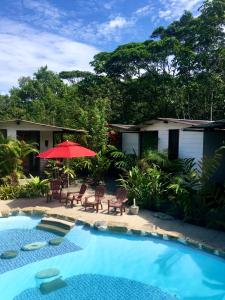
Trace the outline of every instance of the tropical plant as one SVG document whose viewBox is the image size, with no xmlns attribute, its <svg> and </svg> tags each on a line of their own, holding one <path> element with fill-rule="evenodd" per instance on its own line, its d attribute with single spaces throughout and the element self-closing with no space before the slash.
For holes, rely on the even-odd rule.
<svg viewBox="0 0 225 300">
<path fill-rule="evenodd" d="M 0 186 L 0 200 L 9 200 L 14 199 L 19 197 L 20 193 L 20 188 L 21 190 L 20 186 L 16 185 L 7 185 L 5 184 Z"/>
<path fill-rule="evenodd" d="M 155 168 L 149 168 L 144 172 L 137 166 L 131 169 L 125 176 L 118 179 L 119 184 L 128 190 L 128 195 L 130 199 L 136 199 L 138 205 L 145 208 L 154 209 L 159 208 L 163 203 L 166 190 L 167 175 Z"/>
<path fill-rule="evenodd" d="M 25 185 L 13 185 L 5 184 L 0 186 L 0 198 L 1 200 L 5 200 L 21 198 L 29 198 L 40 197 L 45 196 L 49 189 L 49 180 L 47 179 L 42 180 L 37 176 L 33 177 L 31 174 L 30 177 Z"/>
<path fill-rule="evenodd" d="M 74 179 L 75 177 L 75 172 L 71 165 L 71 161 L 69 160 L 68 159 L 64 165 L 63 162 L 56 160 L 48 160 L 48 162 L 46 166 L 45 167 L 44 172 L 45 176 L 49 179 L 58 178 L 63 174 L 65 174 L 71 178 Z"/>
<path fill-rule="evenodd" d="M 108 145 L 107 147 L 109 155 L 109 157 L 116 168 L 121 172 L 125 173 L 132 169 L 137 163 L 138 162 L 138 158 L 136 154 L 126 154 L 114 146 L 112 145 Z"/>
<path fill-rule="evenodd" d="M 49 180 L 47 179 L 42 179 L 41 181 L 40 177 L 36 176 L 34 178 L 31 174 L 30 177 L 30 179 L 26 185 L 24 187 L 24 191 L 28 197 L 34 197 L 45 196 L 49 189 Z"/>
<path fill-rule="evenodd" d="M 34 144 L 29 144 L 23 141 L 15 140 L 11 138 L 7 138 L 3 137 L 4 136 L 0 134 L 0 178 L 4 181 L 8 181 L 12 184 L 16 184 L 18 182 L 18 178 L 20 178 L 23 174 L 23 162 L 24 160 L 29 154 L 34 153 L 38 153 L 38 151 Z"/>
<path fill-rule="evenodd" d="M 92 158 L 91 173 L 95 182 L 98 183 L 98 182 L 103 180 L 108 171 L 110 167 L 111 161 L 108 159 L 107 154 L 107 147 L 105 146 L 98 152 L 96 156 Z"/>
</svg>

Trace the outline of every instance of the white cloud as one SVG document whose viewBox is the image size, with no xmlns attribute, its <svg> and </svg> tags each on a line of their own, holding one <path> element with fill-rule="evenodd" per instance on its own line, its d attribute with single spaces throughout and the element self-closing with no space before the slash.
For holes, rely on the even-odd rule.
<svg viewBox="0 0 225 300">
<path fill-rule="evenodd" d="M 48 65 L 49 69 L 58 72 L 64 70 L 71 70 L 75 69 L 84 70 L 90 70 L 89 62 L 90 62 L 95 54 L 100 51 L 97 48 L 62 37 L 58 35 L 45 32 L 40 32 L 22 23 L 15 22 L 7 19 L 0 19 L 0 26 L 0 91 L 6 91 L 11 87 L 16 84 L 19 77 L 31 75 L 41 66 Z"/>
<path fill-rule="evenodd" d="M 166 9 L 168 10 L 160 10 L 159 13 L 160 18 L 166 18 L 164 19 L 171 18 L 172 13 L 170 9 Z"/>
<path fill-rule="evenodd" d="M 61 33 L 71 36 L 76 36 L 80 40 L 91 43 L 102 45 L 110 41 L 121 42 L 123 36 L 128 32 L 135 22 L 134 18 L 127 19 L 121 16 L 117 16 L 112 18 L 105 22 L 100 23 L 96 22 L 92 22 L 86 25 L 81 22 L 72 22 L 61 27 Z"/>
<path fill-rule="evenodd" d="M 24 0 L 23 3 L 24 7 L 33 11 L 37 14 L 43 15 L 45 17 L 54 18 L 54 19 L 58 18 L 62 15 L 62 11 L 61 11 L 52 4 L 53 3 L 49 4 L 47 1 L 43 0 Z"/>
<path fill-rule="evenodd" d="M 151 14 L 151 13 L 153 9 L 152 5 L 147 5 L 143 7 L 141 7 L 137 10 L 136 10 L 135 14 L 140 17 L 143 17 L 148 15 Z"/>
<path fill-rule="evenodd" d="M 60 10 L 52 3 L 50 3 L 46 0 L 23 0 L 22 11 L 23 13 L 26 12 L 28 19 L 29 17 L 29 22 L 46 29 L 59 29 L 62 22 L 67 15 L 65 11 L 61 10 Z M 24 16 L 23 14 L 23 18 L 24 20 Z"/>
<path fill-rule="evenodd" d="M 166 20 L 171 20 L 177 18 L 181 16 L 185 10 L 193 11 L 197 11 L 196 10 L 202 2 L 202 0 L 161 0 L 162 8 L 159 12 L 159 16 L 160 18 L 164 18 Z"/>
<path fill-rule="evenodd" d="M 129 23 L 125 18 L 118 16 L 117 17 L 109 21 L 105 26 L 106 28 L 108 27 L 109 29 L 120 28 L 121 28 L 128 25 Z"/>
</svg>

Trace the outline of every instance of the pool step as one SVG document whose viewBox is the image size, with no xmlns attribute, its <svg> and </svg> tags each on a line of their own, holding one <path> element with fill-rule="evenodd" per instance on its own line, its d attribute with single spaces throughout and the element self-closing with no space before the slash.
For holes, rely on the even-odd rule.
<svg viewBox="0 0 225 300">
<path fill-rule="evenodd" d="M 69 229 L 67 229 L 60 227 L 56 225 L 50 224 L 39 223 L 36 227 L 37 229 L 51 232 L 61 236 L 65 236 L 69 231 Z"/>
<path fill-rule="evenodd" d="M 60 278 L 56 278 L 58 279 L 55 279 L 49 282 L 43 283 L 41 283 L 40 288 L 41 294 L 45 295 L 56 291 L 57 290 L 63 288 L 67 286 L 66 282 Z"/>
<path fill-rule="evenodd" d="M 61 228 L 63 228 L 69 230 L 74 227 L 74 223 L 69 221 L 58 219 L 51 217 L 45 217 L 41 219 L 41 223 L 43 224 L 47 224 L 57 226 Z"/>
</svg>

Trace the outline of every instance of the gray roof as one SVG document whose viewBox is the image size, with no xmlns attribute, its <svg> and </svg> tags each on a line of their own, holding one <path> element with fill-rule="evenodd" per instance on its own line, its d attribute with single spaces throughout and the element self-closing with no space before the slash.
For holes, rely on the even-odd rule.
<svg viewBox="0 0 225 300">
<path fill-rule="evenodd" d="M 109 127 L 116 129 L 120 131 L 138 131 L 139 129 L 140 128 L 136 125 L 120 124 L 109 124 Z"/>
<path fill-rule="evenodd" d="M 156 118 L 137 125 L 119 124 L 109 124 L 109 126 L 120 131 L 137 131 L 147 125 L 151 125 L 157 123 L 155 122 L 161 121 L 165 123 L 169 123 L 170 122 L 180 124 L 187 125 L 187 127 L 196 125 L 200 125 L 211 124 L 212 122 L 213 121 L 203 120 L 197 120 L 185 119 L 167 118 Z"/>
<path fill-rule="evenodd" d="M 48 124 L 40 123 L 35 122 L 21 119 L 12 119 L 10 120 L 4 120 L 0 121 L 0 124 L 9 123 L 15 123 L 19 125 L 21 123 L 31 124 L 34 125 L 46 127 L 50 129 L 61 131 L 71 132 L 78 133 L 86 133 L 86 131 L 81 129 L 77 129 L 65 127 L 57 126 Z"/>
<path fill-rule="evenodd" d="M 156 121 L 154 123 L 159 120 L 160 121 L 164 121 L 165 123 L 169 122 L 181 124 L 188 125 L 193 125 L 206 124 L 211 123 L 211 121 L 205 120 L 186 119 L 167 118 L 161 118 L 161 117 L 154 120 L 152 121 Z M 148 120 L 147 122 L 144 123 L 147 124 L 148 124 Z M 150 120 L 149 122 L 151 122 Z"/>
<path fill-rule="evenodd" d="M 205 130 L 203 131 L 212 130 L 225 130 L 225 120 L 223 119 L 224 120 L 213 121 L 209 123 L 204 124 L 194 125 L 188 128 L 183 129 L 185 130 L 191 131 L 194 130 L 192 131 Z"/>
</svg>

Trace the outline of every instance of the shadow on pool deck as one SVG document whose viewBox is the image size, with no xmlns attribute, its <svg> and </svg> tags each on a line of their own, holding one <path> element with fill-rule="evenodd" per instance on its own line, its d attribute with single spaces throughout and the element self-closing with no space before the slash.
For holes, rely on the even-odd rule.
<svg viewBox="0 0 225 300">
<path fill-rule="evenodd" d="M 106 194 L 103 203 L 103 210 L 101 210 L 97 213 L 90 209 L 85 212 L 80 204 L 72 208 L 66 208 L 63 203 L 60 203 L 56 200 L 47 204 L 45 198 L 31 199 L 21 199 L 4 201 L 0 200 L 0 212 L 15 208 L 22 208 L 35 207 L 35 206 L 48 208 L 50 213 L 61 214 L 72 217 L 76 219 L 81 219 L 90 223 L 94 223 L 96 221 L 105 221 L 109 222 L 122 223 L 129 228 L 147 231 L 156 231 L 163 234 L 171 234 L 176 236 L 189 238 L 201 243 L 206 243 L 212 247 L 225 250 L 225 232 L 205 228 L 185 223 L 179 220 L 163 220 L 154 216 L 155 213 L 147 210 L 141 210 L 138 215 L 129 215 L 127 210 L 122 216 L 112 213 L 108 214 L 107 207 L 107 199 L 112 197 L 112 194 Z M 79 187 L 70 187 L 69 191 L 77 191 Z M 93 190 L 89 188 L 86 194 L 88 195 L 93 194 Z"/>
</svg>

